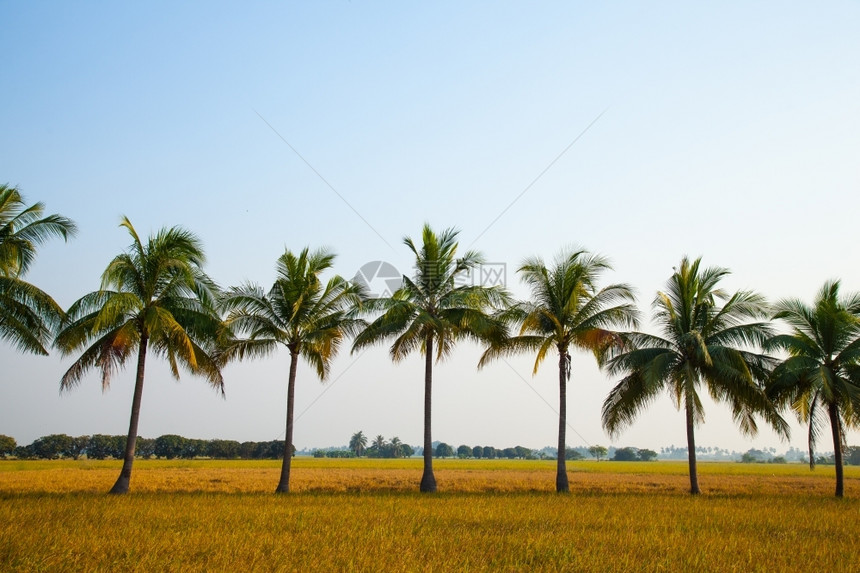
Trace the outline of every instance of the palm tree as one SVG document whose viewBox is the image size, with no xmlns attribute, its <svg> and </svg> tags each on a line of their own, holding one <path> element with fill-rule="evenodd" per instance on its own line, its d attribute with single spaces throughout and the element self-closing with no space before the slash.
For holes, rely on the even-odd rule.
<svg viewBox="0 0 860 573">
<path fill-rule="evenodd" d="M 792 333 L 774 336 L 766 344 L 767 349 L 787 351 L 789 356 L 775 368 L 768 386 L 768 393 L 778 405 L 791 407 L 801 422 L 808 424 L 808 440 L 810 468 L 814 468 L 815 460 L 814 449 L 821 430 L 829 417 L 835 455 L 836 479 L 836 497 L 843 497 L 843 454 L 845 429 L 860 426 L 860 292 L 839 296 L 840 281 L 829 281 L 823 285 L 811 307 L 796 299 L 783 300 L 776 304 L 776 319 L 785 320 L 792 329 Z"/>
<path fill-rule="evenodd" d="M 163 229 L 143 243 L 129 220 L 123 217 L 121 224 L 132 236 L 132 243 L 126 252 L 114 258 L 103 273 L 100 290 L 86 295 L 71 305 L 55 344 L 64 355 L 83 351 L 61 379 L 61 390 L 67 390 L 79 384 L 85 373 L 92 368 L 100 369 L 103 390 L 107 389 L 115 372 L 137 351 L 137 369 L 128 435 L 121 474 L 109 493 L 126 493 L 129 488 L 137 436 L 147 351 L 166 357 L 174 377 L 179 378 L 178 364 L 184 364 L 192 373 L 200 375 L 223 394 L 223 377 L 211 354 L 222 327 L 220 320 L 214 309 L 217 293 L 217 285 L 201 270 L 205 259 L 201 243 L 193 234 L 179 227 Z"/>
<path fill-rule="evenodd" d="M 479 253 L 470 250 L 461 258 L 456 258 L 458 230 L 448 229 L 437 235 L 426 223 L 422 232 L 422 241 L 419 246 L 409 237 L 404 238 L 404 243 L 416 257 L 415 273 L 412 278 L 404 276 L 402 286 L 388 298 L 374 299 L 367 304 L 368 311 L 382 311 L 380 315 L 357 336 L 354 342 L 353 351 L 390 339 L 394 339 L 389 352 L 393 361 L 398 362 L 414 351 L 420 352 L 425 357 L 424 396 L 424 469 L 420 485 L 421 492 L 436 492 L 436 482 L 432 467 L 431 409 L 432 401 L 432 363 L 450 355 L 456 342 L 465 338 L 481 341 L 498 338 L 506 334 L 504 325 L 487 314 L 491 309 L 507 302 L 507 296 L 502 288 L 477 285 L 459 284 L 462 275 L 478 267 L 484 261 Z"/>
<path fill-rule="evenodd" d="M 389 443 L 392 452 L 392 456 L 395 458 L 401 457 L 402 452 L 401 448 L 403 444 L 399 438 L 399 437 L 394 436 Z"/>
<path fill-rule="evenodd" d="M 357 457 L 361 457 L 363 453 L 367 446 L 368 441 L 366 436 L 363 433 L 363 431 L 360 431 L 352 435 L 349 444 L 349 449 L 355 453 Z"/>
<path fill-rule="evenodd" d="M 632 423 L 637 415 L 663 390 L 667 390 L 679 409 L 683 405 L 685 413 L 691 495 L 700 493 L 697 476 L 694 428 L 704 421 L 704 412 L 698 391 L 705 384 L 712 399 L 730 404 L 734 420 L 746 435 L 757 434 L 756 414 L 760 414 L 780 435 L 787 436 L 788 428 L 762 390 L 774 361 L 770 357 L 754 352 L 754 348 L 764 343 L 773 333 L 767 320 L 768 306 L 761 296 L 749 291 L 739 291 L 730 296 L 717 285 L 730 271 L 717 267 L 700 269 L 700 259 L 691 262 L 685 257 L 669 281 L 665 292 L 658 292 L 653 305 L 656 311 L 655 318 L 663 337 L 642 333 L 625 334 L 628 346 L 610 360 L 607 370 L 612 374 L 622 374 L 623 378 L 611 391 L 603 404 L 602 417 L 604 427 L 614 436 Z"/>
<path fill-rule="evenodd" d="M 488 348 L 480 358 L 479 368 L 497 358 L 526 352 L 537 353 L 532 374 L 536 374 L 542 362 L 553 349 L 558 353 L 559 407 L 559 424 L 556 487 L 558 492 L 569 492 L 569 486 L 566 468 L 566 417 L 567 387 L 571 374 L 571 348 L 591 351 L 600 364 L 609 347 L 620 343 L 621 337 L 611 329 L 621 326 L 637 326 L 639 312 L 635 309 L 632 288 L 623 284 L 614 284 L 598 289 L 597 282 L 601 273 L 611 268 L 607 259 L 584 250 L 572 250 L 559 255 L 551 269 L 538 257 L 527 259 L 519 269 L 523 281 L 531 288 L 533 300 L 512 305 L 504 314 L 505 319 L 519 324 L 519 335 L 507 338 Z"/>
<path fill-rule="evenodd" d="M 47 347 L 63 315 L 62 309 L 48 294 L 22 279 L 35 258 L 37 246 L 55 236 L 65 240 L 76 233 L 76 226 L 71 220 L 56 214 L 44 216 L 44 204 L 37 203 L 28 207 L 18 189 L 0 183 L 0 338 L 9 340 L 21 351 L 42 355 L 48 355 Z"/>
<path fill-rule="evenodd" d="M 343 339 L 363 326 L 364 322 L 353 317 L 353 309 L 360 307 L 363 294 L 362 288 L 336 275 L 324 283 L 319 276 L 332 267 L 335 254 L 325 249 L 310 252 L 306 247 L 297 256 L 288 250 L 277 260 L 275 281 L 268 293 L 258 285 L 250 283 L 231 288 L 222 299 L 222 307 L 228 313 L 226 324 L 238 334 L 248 334 L 246 339 L 232 338 L 221 351 L 218 359 L 223 362 L 233 359 L 255 358 L 269 355 L 280 346 L 286 347 L 290 355 L 290 367 L 288 377 L 286 425 L 284 452 L 281 474 L 276 493 L 289 493 L 295 383 L 299 357 L 304 358 L 313 367 L 321 381 L 326 378 Z"/>
<path fill-rule="evenodd" d="M 383 450 L 387 443 L 383 435 L 380 434 L 375 437 L 372 443 L 372 447 L 376 447 L 378 455 L 382 456 Z"/>
</svg>

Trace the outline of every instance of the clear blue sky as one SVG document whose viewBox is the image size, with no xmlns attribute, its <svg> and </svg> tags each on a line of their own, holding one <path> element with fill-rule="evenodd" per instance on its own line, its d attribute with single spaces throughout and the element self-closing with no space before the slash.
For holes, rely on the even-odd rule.
<svg viewBox="0 0 860 573">
<path fill-rule="evenodd" d="M 809 300 L 825 279 L 841 277 L 847 290 L 860 290 L 857 215 L 860 205 L 860 2 L 728 2 L 728 3 L 445 2 L 422 6 L 396 2 L 214 3 L 0 3 L 5 45 L 0 54 L 0 181 L 19 186 L 28 199 L 75 219 L 82 231 L 74 241 L 45 246 L 29 277 L 65 306 L 96 287 L 104 266 L 130 242 L 117 221 L 126 214 L 142 234 L 177 223 L 199 234 L 208 249 L 210 274 L 224 287 L 248 280 L 271 284 L 275 259 L 287 248 L 330 246 L 338 252 L 337 272 L 350 277 L 367 261 L 386 260 L 408 274 L 411 263 L 401 238 L 418 233 L 423 222 L 462 229 L 460 242 L 507 266 L 508 285 L 524 297 L 514 271 L 525 256 L 551 257 L 566 245 L 581 245 L 611 257 L 615 268 L 606 281 L 632 283 L 645 310 L 684 253 L 732 270 L 728 288 L 754 288 L 772 299 L 793 295 Z M 436 371 L 433 438 L 456 444 L 542 447 L 556 440 L 557 379 L 551 362 L 533 379 L 528 357 L 475 372 L 479 349 L 466 345 Z M 299 448 L 343 444 L 355 430 L 421 443 L 422 365 L 419 356 L 394 367 L 381 346 L 357 357 L 342 354 L 325 386 L 303 365 L 298 372 L 295 443 Z M 283 354 L 226 369 L 226 401 L 188 374 L 176 385 L 158 361 L 149 362 L 140 431 L 146 437 L 175 432 L 189 437 L 264 440 L 282 437 L 288 356 Z M 23 356 L 0 344 L 0 431 L 25 444 L 47 433 L 126 433 L 133 373 L 127 370 L 104 395 L 95 374 L 70 394 L 58 395 L 59 379 L 69 360 Z M 570 445 L 610 444 L 599 423 L 600 404 L 612 384 L 585 355 L 576 357 L 569 399 Z M 614 444 L 656 448 L 685 442 L 683 417 L 665 396 Z M 708 404 L 698 443 L 741 450 L 765 446 L 789 447 L 767 432 L 749 441 L 733 427 L 727 407 Z M 805 432 L 798 426 L 790 444 L 804 448 Z M 575 144 L 534 181 L 579 136 Z"/>
</svg>

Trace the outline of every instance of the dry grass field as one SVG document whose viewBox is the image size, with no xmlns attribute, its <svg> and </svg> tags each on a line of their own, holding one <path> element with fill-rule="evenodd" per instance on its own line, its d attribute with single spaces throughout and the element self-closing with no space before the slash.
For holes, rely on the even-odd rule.
<svg viewBox="0 0 860 573">
<path fill-rule="evenodd" d="M 792 465 L 700 463 L 702 497 L 689 497 L 685 463 L 579 462 L 569 464 L 572 495 L 554 494 L 554 462 L 435 460 L 440 493 L 428 496 L 416 493 L 421 460 L 340 460 L 296 458 L 291 495 L 272 495 L 279 474 L 278 461 L 138 461 L 128 496 L 106 496 L 118 472 L 119 462 L 0 462 L 0 570 L 5 571 L 587 571 L 857 571 L 860 563 L 860 468 L 846 467 L 846 500 L 833 499 L 833 468 Z"/>
</svg>

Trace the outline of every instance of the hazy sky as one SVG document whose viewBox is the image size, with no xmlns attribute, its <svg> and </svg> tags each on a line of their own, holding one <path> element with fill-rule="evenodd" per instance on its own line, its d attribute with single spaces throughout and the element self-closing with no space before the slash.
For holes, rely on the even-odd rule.
<svg viewBox="0 0 860 573">
<path fill-rule="evenodd" d="M 860 198 L 860 2 L 612 2 L 446 2 L 430 4 L 332 1 L 295 3 L 0 3 L 5 45 L 0 54 L 0 180 L 78 222 L 81 234 L 67 244 L 55 241 L 43 248 L 28 278 L 66 305 L 98 287 L 101 271 L 131 241 L 118 222 L 126 214 L 142 235 L 178 223 L 198 234 L 207 248 L 209 273 L 224 287 L 249 280 L 270 286 L 276 258 L 287 248 L 330 246 L 337 252 L 336 271 L 350 278 L 369 261 L 385 261 L 407 274 L 412 263 L 402 237 L 417 236 L 423 223 L 461 229 L 461 247 L 479 248 L 491 262 L 506 266 L 507 285 L 520 297 L 527 295 L 514 272 L 525 256 L 553 257 L 565 245 L 580 245 L 611 257 L 615 269 L 605 281 L 632 283 L 648 318 L 652 300 L 684 253 L 732 270 L 727 288 L 754 288 L 772 299 L 794 295 L 809 301 L 825 279 L 842 277 L 845 290 L 860 290 L 856 221 Z M 557 373 L 553 359 L 533 378 L 530 356 L 475 371 L 480 349 L 466 344 L 435 372 L 433 438 L 454 444 L 543 447 L 557 440 Z M 355 356 L 343 352 L 324 386 L 303 363 L 297 381 L 295 443 L 298 448 L 344 444 L 355 430 L 420 445 L 422 432 L 423 362 L 418 356 L 394 366 L 382 345 Z M 268 440 L 283 437 L 288 354 L 284 353 L 226 368 L 226 400 L 187 372 L 176 385 L 161 362 L 149 360 L 140 426 L 143 437 L 172 433 L 201 438 Z M 59 380 L 71 359 L 27 357 L 0 343 L 0 431 L 25 444 L 48 433 L 126 433 L 133 383 L 132 366 L 103 395 L 95 372 L 73 391 L 59 395 Z M 569 445 L 611 444 L 600 425 L 600 406 L 613 381 L 600 374 L 589 355 L 575 355 L 569 397 Z M 613 445 L 655 448 L 685 444 L 684 418 L 664 395 Z M 766 431 L 751 441 L 734 428 L 727 407 L 708 403 L 698 444 L 733 448 L 805 446 L 805 430 L 797 425 L 789 445 Z"/>
</svg>

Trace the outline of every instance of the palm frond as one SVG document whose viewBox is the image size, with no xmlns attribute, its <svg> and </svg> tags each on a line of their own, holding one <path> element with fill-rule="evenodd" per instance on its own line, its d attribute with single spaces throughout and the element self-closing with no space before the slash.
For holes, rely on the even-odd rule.
<svg viewBox="0 0 860 573">
<path fill-rule="evenodd" d="M 252 338 L 232 339 L 224 343 L 214 354 L 214 360 L 219 364 L 223 365 L 234 360 L 242 361 L 246 359 L 254 359 L 268 356 L 278 348 L 279 341 L 271 338 Z"/>
<path fill-rule="evenodd" d="M 609 393 L 602 406 L 602 425 L 612 438 L 616 437 L 634 422 L 639 413 L 655 400 L 663 388 L 660 379 L 649 376 L 643 371 L 633 371 L 618 382 Z"/>
<path fill-rule="evenodd" d="M 21 351 L 44 355 L 48 353 L 47 348 L 56 329 L 64 318 L 63 310 L 50 296 L 35 286 L 16 277 L 0 276 L 0 338 L 10 341 Z"/>
<path fill-rule="evenodd" d="M 532 353 L 538 351 L 543 345 L 546 339 L 540 336 L 528 335 L 521 335 L 519 336 L 509 337 L 488 346 L 483 352 L 478 364 L 478 368 L 482 368 L 491 362 L 500 358 L 511 357 L 523 353 Z"/>
<path fill-rule="evenodd" d="M 124 366 L 127 359 L 134 354 L 135 348 L 139 341 L 139 334 L 133 323 L 125 323 L 111 330 L 100 334 L 72 365 L 61 379 L 61 391 L 68 390 L 78 385 L 88 370 L 95 368 L 100 371 L 103 391 L 108 390 L 113 375 Z"/>
<path fill-rule="evenodd" d="M 369 324 L 355 337 L 352 349 L 353 353 L 359 350 L 399 335 L 409 328 L 410 323 L 419 315 L 419 309 L 415 304 L 406 300 L 390 299 L 385 302 L 386 309 L 385 313 Z"/>
<path fill-rule="evenodd" d="M 17 188 L 0 183 L 0 277 L 20 278 L 24 276 L 35 259 L 37 247 L 52 238 L 61 238 L 65 240 L 76 234 L 77 229 L 73 221 L 60 215 L 52 215 L 44 216 L 44 204 L 40 202 L 27 206 L 24 198 Z"/>
<path fill-rule="evenodd" d="M 808 444 L 810 467 L 811 470 L 815 468 L 816 463 L 815 456 L 815 447 L 825 424 L 825 415 L 822 411 L 819 394 L 816 391 L 813 395 L 808 404 L 808 414 L 807 418 L 808 424 Z"/>
<path fill-rule="evenodd" d="M 413 352 L 420 351 L 425 352 L 428 335 L 439 339 L 439 331 L 432 328 L 433 319 L 425 313 L 417 313 L 414 319 L 410 322 L 404 324 L 402 329 L 398 331 L 398 335 L 393 341 L 389 351 L 392 361 L 396 362 L 400 362 Z M 436 356 L 444 356 L 445 348 L 437 348 L 437 352 L 443 353 Z"/>
</svg>

